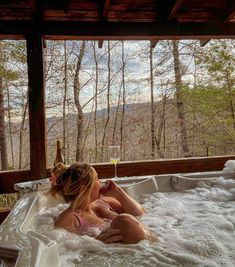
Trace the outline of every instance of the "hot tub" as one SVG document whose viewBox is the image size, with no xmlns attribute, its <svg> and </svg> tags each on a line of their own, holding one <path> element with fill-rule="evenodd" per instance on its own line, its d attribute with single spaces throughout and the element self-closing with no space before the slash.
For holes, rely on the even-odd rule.
<svg viewBox="0 0 235 267">
<path fill-rule="evenodd" d="M 0 261 L 8 266 L 26 267 L 31 266 L 49 267 L 58 266 L 165 266 L 231 266 L 235 261 L 235 236 L 234 232 L 235 224 L 235 173 L 214 172 L 200 173 L 118 178 L 114 180 L 129 194 L 140 201 L 147 213 L 139 219 L 148 227 L 157 233 L 160 242 L 151 243 L 148 239 L 133 245 L 127 245 L 117 244 L 107 245 L 89 236 L 78 236 L 61 229 L 54 229 L 54 217 L 67 207 L 65 203 L 58 203 L 47 192 L 50 185 L 48 179 L 39 180 L 15 185 L 16 189 L 21 190 L 22 196 L 0 228 Z"/>
</svg>

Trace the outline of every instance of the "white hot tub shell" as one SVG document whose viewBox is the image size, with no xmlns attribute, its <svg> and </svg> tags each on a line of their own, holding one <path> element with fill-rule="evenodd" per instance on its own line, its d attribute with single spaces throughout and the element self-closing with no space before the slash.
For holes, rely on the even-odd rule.
<svg viewBox="0 0 235 267">
<path fill-rule="evenodd" d="M 59 203 L 54 198 L 47 193 L 50 186 L 48 179 L 41 180 L 17 184 L 16 183 L 15 188 L 23 193 L 20 199 L 0 227 L 0 259 L 3 266 L 32 267 L 55 267 L 60 266 L 60 259 L 58 251 L 58 246 L 57 242 L 38 232 L 35 228 L 34 218 L 37 213 Z M 226 178 L 235 179 L 235 173 L 213 172 L 205 173 L 178 174 L 170 175 L 149 176 L 135 177 L 128 177 L 112 179 L 117 183 L 130 195 L 134 198 L 138 198 L 141 194 L 150 194 L 156 192 L 165 192 L 180 191 L 193 188 L 197 185 L 199 181 L 207 181 L 222 176 Z"/>
</svg>

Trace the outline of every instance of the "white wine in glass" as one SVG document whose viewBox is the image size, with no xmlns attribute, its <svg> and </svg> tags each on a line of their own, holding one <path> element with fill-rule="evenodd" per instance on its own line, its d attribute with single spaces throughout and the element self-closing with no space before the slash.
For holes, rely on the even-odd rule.
<svg viewBox="0 0 235 267">
<path fill-rule="evenodd" d="M 113 165 L 114 163 L 115 171 L 115 178 L 117 178 L 117 165 L 120 161 L 120 146 L 118 145 L 111 145 L 110 147 L 109 145 L 109 149 L 110 161 Z"/>
</svg>

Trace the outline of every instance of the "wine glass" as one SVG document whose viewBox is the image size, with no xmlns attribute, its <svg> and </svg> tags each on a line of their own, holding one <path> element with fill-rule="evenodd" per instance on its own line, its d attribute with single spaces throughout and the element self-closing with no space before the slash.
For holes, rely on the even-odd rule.
<svg viewBox="0 0 235 267">
<path fill-rule="evenodd" d="M 110 161 L 113 165 L 114 163 L 115 171 L 115 178 L 117 178 L 117 165 L 120 161 L 120 146 L 118 145 L 110 145 L 109 148 Z"/>
</svg>

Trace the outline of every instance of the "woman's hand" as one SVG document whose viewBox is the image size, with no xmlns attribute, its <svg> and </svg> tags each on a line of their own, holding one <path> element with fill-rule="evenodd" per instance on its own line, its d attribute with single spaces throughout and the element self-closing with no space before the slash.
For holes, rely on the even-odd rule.
<svg viewBox="0 0 235 267">
<path fill-rule="evenodd" d="M 106 186 L 103 189 L 101 185 L 100 193 L 104 196 L 107 197 L 112 197 L 116 199 L 120 204 L 124 213 L 128 213 L 134 216 L 139 216 L 143 214 L 145 212 L 144 211 L 140 204 L 131 197 L 121 188 L 114 182 L 111 180 L 107 180 L 105 183 Z"/>
<path fill-rule="evenodd" d="M 100 193 L 104 196 L 108 197 L 112 197 L 116 198 L 122 193 L 122 189 L 114 182 L 111 180 L 106 180 L 106 182 L 102 184 L 101 183 Z"/>
<path fill-rule="evenodd" d="M 108 229 L 99 234 L 96 238 L 96 239 L 104 242 L 105 243 L 115 243 L 123 241 L 124 237 L 120 229 L 114 229 L 108 228 Z"/>
</svg>

